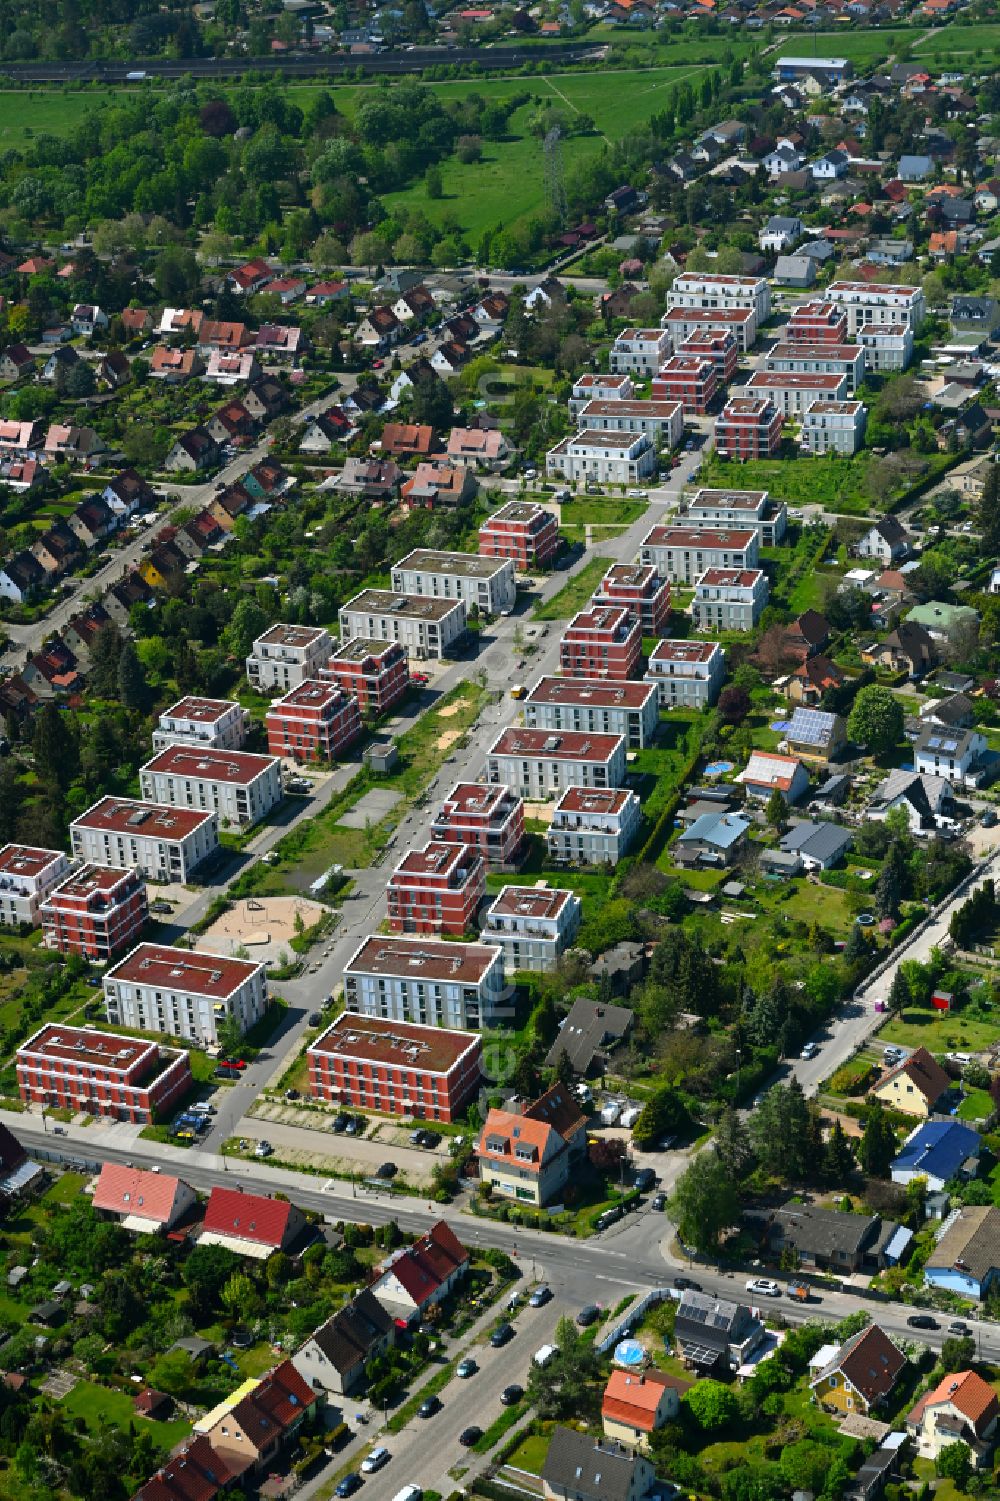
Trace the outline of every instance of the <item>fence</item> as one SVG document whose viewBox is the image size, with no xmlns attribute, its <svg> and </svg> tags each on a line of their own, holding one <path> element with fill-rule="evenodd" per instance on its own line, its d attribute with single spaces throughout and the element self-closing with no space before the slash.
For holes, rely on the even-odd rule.
<svg viewBox="0 0 1000 1501">
<path fill-rule="evenodd" d="M 650 1308 L 670 1298 L 670 1293 L 665 1287 L 652 1290 L 630 1306 L 625 1312 L 621 1320 L 601 1340 L 595 1340 L 595 1350 L 602 1355 L 607 1354 L 621 1340 L 629 1336 L 636 1321 Z"/>
</svg>

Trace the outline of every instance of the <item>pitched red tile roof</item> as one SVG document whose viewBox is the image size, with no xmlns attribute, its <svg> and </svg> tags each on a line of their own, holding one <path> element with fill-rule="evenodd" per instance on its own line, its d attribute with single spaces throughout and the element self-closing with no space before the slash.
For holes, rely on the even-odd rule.
<svg viewBox="0 0 1000 1501">
<path fill-rule="evenodd" d="M 174 1201 L 180 1181 L 179 1177 L 131 1168 L 109 1162 L 103 1165 L 92 1202 L 94 1208 L 116 1213 L 135 1216 L 165 1225 L 169 1222 Z"/>
<path fill-rule="evenodd" d="M 217 1186 L 212 1190 L 206 1208 L 204 1223 L 204 1232 L 222 1235 L 280 1248 L 287 1233 L 289 1216 L 292 1206 L 286 1201 Z"/>
<path fill-rule="evenodd" d="M 213 1501 L 223 1487 L 228 1486 L 234 1477 L 234 1473 L 226 1462 L 212 1447 L 206 1437 L 198 1436 L 185 1448 L 173 1457 L 148 1481 L 137 1491 L 134 1501 Z"/>
<path fill-rule="evenodd" d="M 276 1428 L 283 1432 L 292 1426 L 316 1401 L 316 1396 L 290 1361 L 285 1361 L 269 1373 L 248 1396 L 239 1402 L 232 1411 L 232 1418 L 243 1430 L 249 1440 L 260 1450 L 273 1441 Z"/>
<path fill-rule="evenodd" d="M 673 1377 L 654 1369 L 638 1372 L 617 1369 L 612 1372 L 605 1389 L 602 1404 L 602 1417 L 606 1420 L 622 1422 L 639 1431 L 648 1433 L 653 1431 L 657 1407 L 666 1388 L 672 1387 L 680 1394 L 690 1388 L 691 1382 Z"/>
</svg>

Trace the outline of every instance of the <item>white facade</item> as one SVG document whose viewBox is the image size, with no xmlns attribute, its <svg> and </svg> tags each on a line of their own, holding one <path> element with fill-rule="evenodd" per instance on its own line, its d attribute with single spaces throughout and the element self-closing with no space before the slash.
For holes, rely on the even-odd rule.
<svg viewBox="0 0 1000 1501">
<path fill-rule="evenodd" d="M 615 682 L 550 676 L 541 680 L 530 692 L 523 706 L 525 727 L 553 731 L 571 731 L 623 736 L 629 749 L 644 748 L 652 743 L 658 727 L 657 695 L 644 684 L 633 681 Z"/>
<path fill-rule="evenodd" d="M 741 394 L 754 398 L 764 398 L 771 401 L 783 417 L 801 417 L 808 408 L 818 402 L 844 402 L 848 392 L 848 380 L 846 375 L 824 375 L 793 372 L 759 371 L 753 375 Z"/>
<path fill-rule="evenodd" d="M 771 499 L 767 491 L 746 491 L 699 488 L 691 499 L 685 502 L 682 519 L 685 525 L 711 528 L 732 527 L 757 529 L 761 546 L 774 546 L 783 542 L 787 528 L 787 508 L 785 502 Z"/>
<path fill-rule="evenodd" d="M 858 452 L 863 444 L 866 422 L 866 409 L 860 401 L 839 401 L 835 402 L 818 402 L 809 407 L 802 418 L 801 441 L 803 451 L 816 455 L 836 453 L 850 456 Z"/>
<path fill-rule="evenodd" d="M 633 485 L 657 473 L 657 450 L 647 434 L 618 433 L 584 430 L 572 438 L 564 439 L 546 454 L 546 474 L 560 476 L 572 482 L 591 480 L 603 486 L 614 484 Z"/>
<path fill-rule="evenodd" d="M 221 1023 L 234 1019 L 243 1034 L 262 1017 L 269 1003 L 265 965 L 193 951 L 178 950 L 153 944 L 141 944 L 107 973 L 104 979 L 104 997 L 108 1022 L 134 1031 L 163 1033 L 203 1044 L 216 1045 Z"/>
<path fill-rule="evenodd" d="M 868 363 L 875 372 L 879 373 L 905 370 L 913 358 L 914 338 L 912 328 L 906 322 L 892 322 L 887 324 L 871 324 L 857 329 L 858 342 L 864 347 Z"/>
<path fill-rule="evenodd" d="M 618 400 L 593 400 L 584 407 L 579 419 L 582 430 L 596 432 L 644 433 L 651 437 L 658 448 L 674 448 L 680 443 L 684 427 L 684 409 L 680 401 Z"/>
<path fill-rule="evenodd" d="M 729 309 L 748 308 L 753 309 L 757 325 L 766 321 L 771 311 L 770 287 L 766 277 L 684 272 L 676 277 L 667 295 L 667 308 Z"/>
<path fill-rule="evenodd" d="M 238 750 L 244 745 L 249 724 L 249 712 L 239 702 L 188 697 L 181 700 L 159 715 L 158 727 L 153 731 L 152 743 L 155 752 L 172 745 L 181 745 Z"/>
<path fill-rule="evenodd" d="M 709 569 L 697 580 L 691 607 L 692 619 L 697 630 L 736 631 L 749 631 L 755 627 L 767 603 L 769 592 L 767 577 L 762 570 Z"/>
<path fill-rule="evenodd" d="M 344 968 L 345 1007 L 349 1013 L 461 1030 L 478 1030 L 498 1015 L 508 995 L 502 951 L 498 946 L 451 943 L 435 939 L 372 936 L 365 939 Z"/>
<path fill-rule="evenodd" d="M 467 607 L 475 605 L 483 615 L 508 614 L 516 604 L 516 582 L 513 560 L 485 558 L 475 554 L 451 553 L 419 549 L 409 554 L 393 566 L 391 577 L 392 590 L 396 593 L 431 597 L 437 599 L 463 599 Z"/>
<path fill-rule="evenodd" d="M 554 863 L 564 865 L 588 865 L 617 864 L 628 852 L 638 835 L 641 822 L 641 805 L 635 793 L 621 788 L 602 791 L 570 788 L 559 798 L 546 834 L 547 853 Z"/>
<path fill-rule="evenodd" d="M 0 852 L 0 927 L 29 924 L 33 927 L 39 924 L 39 908 L 49 894 L 70 873 L 70 862 L 63 852 L 8 843 Z"/>
<path fill-rule="evenodd" d="M 200 863 L 219 849 L 218 818 L 214 812 L 197 812 L 163 806 L 152 802 L 106 797 L 70 824 L 72 852 L 75 857 L 91 863 L 121 869 L 136 869 L 149 880 L 161 882 L 185 882 Z"/>
<path fill-rule="evenodd" d="M 926 310 L 924 294 L 920 287 L 895 286 L 846 281 L 835 281 L 824 292 L 825 299 L 842 307 L 848 314 L 850 335 L 857 335 L 861 329 L 871 325 L 906 324 L 915 334 L 923 324 Z"/>
<path fill-rule="evenodd" d="M 486 911 L 481 937 L 483 942 L 501 946 L 504 956 L 507 971 L 527 970 L 546 971 L 554 968 L 560 955 L 572 944 L 580 927 L 581 905 L 579 897 L 573 891 L 549 888 L 543 883 L 530 887 L 507 885 L 497 896 Z"/>
<path fill-rule="evenodd" d="M 607 788 L 623 785 L 626 768 L 626 742 L 623 736 L 509 729 L 500 735 L 488 752 L 486 779 L 488 783 L 504 785 L 529 800 L 546 800 L 572 786 Z"/>
<path fill-rule="evenodd" d="M 140 785 L 143 796 L 151 801 L 175 807 L 215 812 L 223 825 L 247 826 L 258 822 L 283 799 L 280 757 L 179 746 L 169 746 L 140 768 Z"/>
<path fill-rule="evenodd" d="M 340 638 L 398 642 L 405 648 L 410 658 L 420 660 L 444 657 L 466 631 L 468 617 L 465 599 L 453 600 L 422 595 L 399 594 L 370 588 L 348 601 L 339 612 Z"/>
<path fill-rule="evenodd" d="M 246 673 L 251 686 L 265 693 L 274 690 L 285 692 L 306 680 L 318 677 L 331 655 L 333 644 L 329 633 L 324 628 L 277 624 L 272 626 L 255 641 L 251 654 L 246 660 Z"/>
<path fill-rule="evenodd" d="M 642 542 L 640 556 L 641 563 L 655 566 L 658 574 L 674 583 L 691 585 L 708 569 L 753 569 L 759 561 L 759 539 L 757 531 L 739 527 L 731 530 L 663 525 L 653 527 Z"/>
<path fill-rule="evenodd" d="M 817 345 L 801 343 L 783 343 L 774 345 L 766 354 L 763 369 L 770 372 L 836 375 L 846 375 L 848 382 L 847 394 L 852 396 L 864 379 L 866 364 L 866 351 L 862 345 Z"/>
<path fill-rule="evenodd" d="M 661 640 L 648 659 L 645 681 L 656 687 L 659 705 L 703 708 L 715 703 L 725 676 L 725 655 L 719 643 L 682 640 Z"/>
<path fill-rule="evenodd" d="M 609 361 L 611 374 L 629 373 L 645 376 L 653 376 L 670 352 L 670 337 L 668 332 L 659 328 L 628 328 L 617 337 L 610 352 Z"/>
<path fill-rule="evenodd" d="M 634 387 L 630 376 L 624 373 L 617 374 L 587 373 L 578 377 L 574 383 L 568 404 L 570 415 L 577 420 L 581 412 L 592 400 L 628 400 L 634 397 Z"/>
</svg>

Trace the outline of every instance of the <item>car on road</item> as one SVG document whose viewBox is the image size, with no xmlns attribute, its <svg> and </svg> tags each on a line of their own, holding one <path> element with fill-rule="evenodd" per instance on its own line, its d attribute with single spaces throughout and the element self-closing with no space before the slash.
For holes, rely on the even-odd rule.
<svg viewBox="0 0 1000 1501">
<path fill-rule="evenodd" d="M 364 1483 L 361 1476 L 356 1472 L 350 1472 L 340 1480 L 335 1490 L 335 1496 L 339 1498 L 350 1498 Z"/>
<path fill-rule="evenodd" d="M 640 1192 L 648 1192 L 656 1186 L 657 1176 L 652 1168 L 646 1167 L 638 1170 L 633 1176 L 633 1187 Z"/>
<path fill-rule="evenodd" d="M 422 1419 L 427 1419 L 433 1416 L 442 1409 L 442 1403 L 439 1397 L 435 1395 L 431 1395 L 422 1401 L 418 1408 L 417 1415 Z"/>
<path fill-rule="evenodd" d="M 273 1148 L 269 1141 L 262 1139 L 258 1141 L 254 1151 L 254 1155 L 259 1158 L 265 1158 L 273 1153 Z"/>
<path fill-rule="evenodd" d="M 390 1180 L 395 1177 L 398 1171 L 397 1165 L 391 1161 L 385 1161 L 375 1171 L 375 1176 L 381 1179 Z"/>
<path fill-rule="evenodd" d="M 770 1279 L 758 1278 L 752 1278 L 747 1281 L 745 1285 L 747 1291 L 757 1295 L 775 1298 L 781 1296 L 781 1290 L 777 1283 Z"/>
<path fill-rule="evenodd" d="M 689 1277 L 683 1276 L 679 1276 L 674 1279 L 673 1285 L 676 1290 L 681 1291 L 701 1291 L 701 1285 Z"/>
<path fill-rule="evenodd" d="M 515 1405 L 523 1399 L 524 1393 L 523 1387 L 516 1383 L 512 1383 L 503 1389 L 500 1399 L 503 1405 L 507 1406 L 511 1406 Z"/>
<path fill-rule="evenodd" d="M 321 1013 L 317 1011 L 314 1011 L 309 1014 L 307 1021 L 310 1026 L 317 1026 L 321 1025 L 322 1021 Z"/>
<path fill-rule="evenodd" d="M 460 1361 L 456 1369 L 456 1376 L 461 1379 L 467 1379 L 474 1375 L 478 1370 L 477 1362 L 472 1357 L 467 1357 Z"/>
<path fill-rule="evenodd" d="M 818 1045 L 814 1042 L 807 1042 L 803 1047 L 800 1054 L 801 1060 L 809 1060 L 817 1056 L 820 1050 Z"/>
<path fill-rule="evenodd" d="M 345 1132 L 351 1119 L 346 1113 L 340 1112 L 331 1123 L 330 1129 L 334 1132 L 338 1134 Z"/>
<path fill-rule="evenodd" d="M 937 1330 L 940 1326 L 938 1321 L 928 1314 L 916 1314 L 908 1317 L 906 1322 L 908 1327 L 927 1330 Z"/>
<path fill-rule="evenodd" d="M 949 1323 L 947 1331 L 949 1335 L 953 1335 L 961 1337 L 971 1335 L 971 1329 L 969 1325 L 960 1320 Z"/>
<path fill-rule="evenodd" d="M 533 1308 L 543 1307 L 552 1297 L 552 1292 L 549 1286 L 545 1284 L 542 1284 L 533 1290 L 528 1299 L 528 1305 Z"/>
<path fill-rule="evenodd" d="M 514 1330 L 510 1324 L 506 1322 L 502 1322 L 492 1331 L 489 1341 L 492 1348 L 501 1348 L 507 1344 L 514 1336 Z"/>
<path fill-rule="evenodd" d="M 474 1446 L 483 1435 L 483 1431 L 478 1425 L 471 1425 L 465 1428 L 459 1436 L 459 1442 L 463 1447 L 470 1448 Z"/>
<path fill-rule="evenodd" d="M 384 1446 L 379 1445 L 372 1450 L 360 1464 L 360 1470 L 362 1474 L 374 1474 L 388 1463 L 392 1457 L 390 1451 Z"/>
<path fill-rule="evenodd" d="M 597 1304 L 591 1303 L 581 1308 L 576 1317 L 576 1322 L 583 1327 L 588 1327 L 596 1322 L 600 1316 L 601 1310 Z"/>
<path fill-rule="evenodd" d="M 661 1212 L 665 1211 L 667 1203 L 667 1194 L 660 1190 L 653 1199 L 651 1207 L 654 1211 Z"/>
</svg>

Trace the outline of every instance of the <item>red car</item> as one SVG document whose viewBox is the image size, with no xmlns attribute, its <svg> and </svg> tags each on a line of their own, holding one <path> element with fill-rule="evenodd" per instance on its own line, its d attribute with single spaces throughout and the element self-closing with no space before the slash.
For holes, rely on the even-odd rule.
<svg viewBox="0 0 1000 1501">
<path fill-rule="evenodd" d="M 220 1063 L 226 1067 L 235 1069 L 241 1071 L 245 1070 L 248 1066 L 246 1061 L 241 1059 L 227 1059 L 220 1059 Z"/>
<path fill-rule="evenodd" d="M 373 361 L 372 368 L 375 369 L 381 369 L 384 364 L 384 360 L 380 358 Z"/>
<path fill-rule="evenodd" d="M 421 685 L 427 685 L 429 682 L 429 677 L 424 674 L 411 674 L 411 680 L 414 684 Z"/>
</svg>

